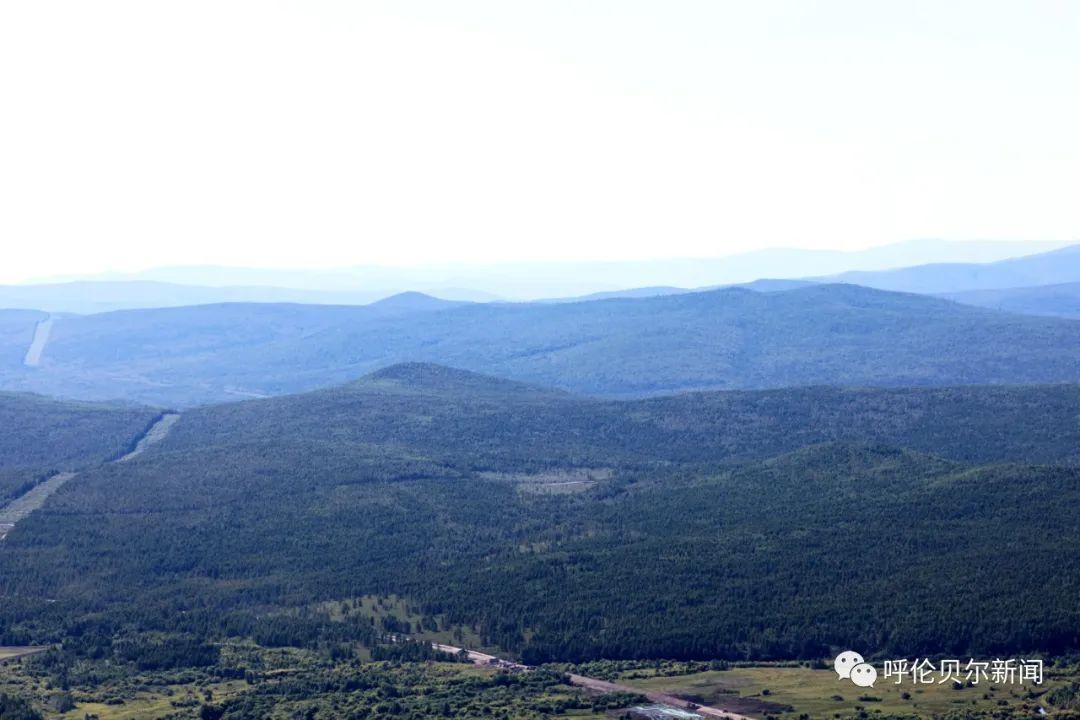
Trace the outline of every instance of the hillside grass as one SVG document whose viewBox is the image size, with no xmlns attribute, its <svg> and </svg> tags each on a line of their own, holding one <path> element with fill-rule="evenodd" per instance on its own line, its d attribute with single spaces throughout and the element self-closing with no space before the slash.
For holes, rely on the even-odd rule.
<svg viewBox="0 0 1080 720">
<path fill-rule="evenodd" d="M 649 671 L 630 671 L 621 674 L 619 682 L 648 691 L 666 692 L 707 704 L 721 704 L 734 697 L 750 701 L 791 707 L 790 712 L 758 710 L 758 716 L 766 713 L 796 716 L 806 713 L 812 718 L 845 717 L 857 715 L 861 710 L 891 716 L 940 717 L 952 711 L 969 711 L 975 713 L 993 713 L 1011 710 L 1022 716 L 1032 716 L 1040 704 L 1037 697 L 1055 688 L 1064 686 L 1080 678 L 1080 671 L 1063 672 L 1047 677 L 1042 686 L 1026 685 L 993 686 L 986 683 L 954 690 L 952 683 L 927 685 L 895 684 L 893 679 L 879 679 L 872 688 L 860 688 L 845 680 L 840 680 L 832 669 L 811 669 L 802 667 L 761 666 L 757 667 L 736 667 L 722 671 L 709 671 L 673 677 L 658 676 L 642 678 Z"/>
</svg>

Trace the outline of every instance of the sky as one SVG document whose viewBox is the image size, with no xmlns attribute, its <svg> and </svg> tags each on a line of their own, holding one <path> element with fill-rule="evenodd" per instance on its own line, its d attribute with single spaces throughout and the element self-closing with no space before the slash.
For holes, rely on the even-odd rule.
<svg viewBox="0 0 1080 720">
<path fill-rule="evenodd" d="M 285 267 L 716 257 L 768 247 L 855 249 L 917 238 L 1039 240 L 1080 240 L 1080 3 L 1062 0 L 892 2 L 665 0 L 202 1 L 13 0 L 0 6 L 0 283 L 45 276 L 198 264 Z"/>
</svg>

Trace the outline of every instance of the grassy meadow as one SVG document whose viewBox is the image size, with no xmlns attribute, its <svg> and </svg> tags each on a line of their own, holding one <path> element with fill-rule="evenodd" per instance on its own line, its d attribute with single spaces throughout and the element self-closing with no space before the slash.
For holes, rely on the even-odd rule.
<svg viewBox="0 0 1080 720">
<path fill-rule="evenodd" d="M 704 704 L 735 708 L 757 717 L 772 715 L 791 717 L 806 715 L 812 718 L 852 717 L 863 714 L 936 718 L 957 711 L 992 714 L 1010 711 L 1018 717 L 1034 717 L 1041 706 L 1053 711 L 1041 698 L 1051 690 L 1069 685 L 1080 679 L 1080 669 L 1062 670 L 1048 668 L 1042 686 L 1022 685 L 993 685 L 985 682 L 956 689 L 953 684 L 912 685 L 908 680 L 898 685 L 891 679 L 879 679 L 872 688 L 861 688 L 838 678 L 834 670 L 774 665 L 761 665 L 666 676 L 653 670 L 635 670 L 619 673 L 617 682 L 643 690 L 669 693 Z"/>
</svg>

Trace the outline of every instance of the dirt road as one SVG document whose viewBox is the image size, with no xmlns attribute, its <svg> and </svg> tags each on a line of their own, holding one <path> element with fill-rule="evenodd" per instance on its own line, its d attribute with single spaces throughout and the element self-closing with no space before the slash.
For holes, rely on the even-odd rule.
<svg viewBox="0 0 1080 720">
<path fill-rule="evenodd" d="M 569 674 L 570 684 L 603 693 L 621 692 L 643 695 L 652 702 L 683 710 L 688 710 L 703 716 L 713 718 L 726 718 L 730 720 L 757 720 L 753 718 L 719 708 L 692 704 L 685 700 L 671 695 L 646 691 L 628 686 L 574 674 Z M 532 669 L 532 667 L 499 659 L 495 656 L 474 651 L 465 650 L 469 659 L 477 665 L 491 665 L 525 671 Z M 437 650 L 456 655 L 462 652 L 462 648 L 434 643 L 433 647 Z"/>
</svg>

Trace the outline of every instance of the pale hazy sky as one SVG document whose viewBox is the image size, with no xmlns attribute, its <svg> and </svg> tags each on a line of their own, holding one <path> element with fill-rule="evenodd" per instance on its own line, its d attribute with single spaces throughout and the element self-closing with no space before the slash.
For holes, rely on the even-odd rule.
<svg viewBox="0 0 1080 720">
<path fill-rule="evenodd" d="M 2 0 L 0 9 L 0 282 L 49 275 L 202 263 L 266 266 L 327 266 L 343 264 L 715 256 L 767 246 L 854 248 L 913 238 L 1080 239 L 1080 2 L 986 1 L 875 2 L 654 0 L 210 1 Z"/>
</svg>

